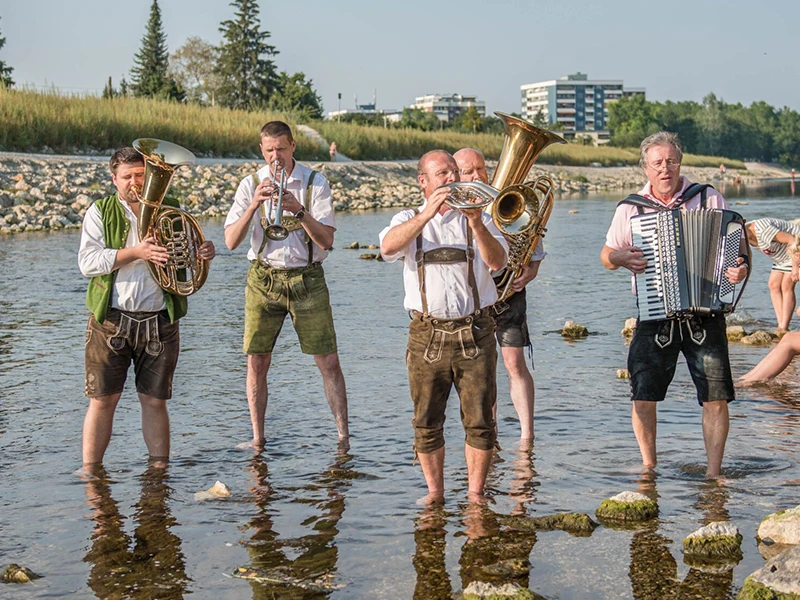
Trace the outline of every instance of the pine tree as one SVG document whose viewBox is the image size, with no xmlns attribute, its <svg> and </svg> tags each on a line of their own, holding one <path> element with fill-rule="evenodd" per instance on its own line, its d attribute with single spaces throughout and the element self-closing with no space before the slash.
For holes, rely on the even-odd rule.
<svg viewBox="0 0 800 600">
<path fill-rule="evenodd" d="M 150 11 L 150 16 L 142 42 L 141 48 L 134 58 L 134 66 L 131 70 L 132 81 L 130 86 L 134 96 L 156 96 L 174 98 L 173 92 L 176 87 L 167 75 L 168 63 L 168 50 L 162 24 L 161 13 L 157 0 L 153 0 Z"/>
<path fill-rule="evenodd" d="M 123 75 L 120 82 L 119 95 L 121 97 L 127 97 L 129 94 L 129 86 L 124 76 Z"/>
<path fill-rule="evenodd" d="M 259 7 L 256 0 L 234 0 L 229 4 L 236 8 L 235 19 L 223 21 L 219 29 L 224 39 L 221 45 L 216 70 L 220 83 L 217 95 L 218 103 L 231 108 L 252 109 L 265 105 L 276 90 L 277 82 L 276 65 L 268 57 L 276 55 L 279 51 L 265 42 L 271 35 L 266 31 L 260 31 Z"/>
<path fill-rule="evenodd" d="M 113 87 L 112 82 L 112 77 L 109 75 L 107 83 L 103 91 L 102 96 L 103 99 L 111 99 L 118 95 L 117 94 Z"/>
<path fill-rule="evenodd" d="M 13 72 L 13 68 L 6 65 L 4 61 L 0 60 L 0 87 L 10 87 L 14 85 L 14 82 L 11 78 L 11 73 Z M 4 37 L 0 37 L 0 50 L 4 45 L 6 41 Z"/>
</svg>

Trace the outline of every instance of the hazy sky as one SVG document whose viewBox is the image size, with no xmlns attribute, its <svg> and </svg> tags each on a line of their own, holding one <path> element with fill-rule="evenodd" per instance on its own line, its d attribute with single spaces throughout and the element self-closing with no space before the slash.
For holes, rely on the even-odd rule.
<svg viewBox="0 0 800 600">
<path fill-rule="evenodd" d="M 362 104 L 370 101 L 376 88 L 379 108 L 400 108 L 413 102 L 415 96 L 431 93 L 475 94 L 487 103 L 487 110 L 520 111 L 519 86 L 580 71 L 595 79 L 622 79 L 626 85 L 646 88 L 648 100 L 700 100 L 711 90 L 727 102 L 765 101 L 773 105 L 800 109 L 800 2 L 796 0 L 682 0 L 655 2 L 626 0 L 462 1 L 300 0 L 279 3 L 261 0 L 261 23 L 280 53 L 274 58 L 280 70 L 305 72 L 321 95 L 326 111 L 338 108 L 337 92 L 342 92 L 342 107 L 352 107 L 355 93 Z M 122 75 L 127 77 L 145 29 L 151 0 L 0 0 L 0 34 L 7 39 L 0 58 L 14 68 L 13 77 L 18 84 L 53 85 L 65 91 L 99 92 L 110 74 L 116 87 Z M 170 52 L 194 35 L 214 44 L 220 42 L 219 23 L 234 14 L 226 0 L 159 0 Z"/>
</svg>

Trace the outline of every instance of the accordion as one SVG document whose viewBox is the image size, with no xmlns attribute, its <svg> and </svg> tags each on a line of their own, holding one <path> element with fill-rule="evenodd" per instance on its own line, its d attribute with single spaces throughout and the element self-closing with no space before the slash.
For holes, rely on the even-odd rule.
<svg viewBox="0 0 800 600">
<path fill-rule="evenodd" d="M 631 217 L 633 245 L 641 249 L 647 262 L 645 272 L 635 275 L 640 321 L 647 321 L 731 312 L 733 311 L 744 289 L 747 279 L 734 286 L 725 275 L 726 269 L 737 264 L 745 234 L 743 218 L 736 212 L 718 209 L 700 210 L 667 210 Z M 749 244 L 743 244 L 749 252 Z"/>
</svg>

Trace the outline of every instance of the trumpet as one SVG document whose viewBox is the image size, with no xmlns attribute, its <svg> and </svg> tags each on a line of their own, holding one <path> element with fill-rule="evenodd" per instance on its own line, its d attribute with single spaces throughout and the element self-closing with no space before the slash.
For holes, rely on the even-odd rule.
<svg viewBox="0 0 800 600">
<path fill-rule="evenodd" d="M 273 196 L 269 201 L 269 206 L 266 212 L 266 221 L 264 225 L 265 234 L 270 239 L 274 241 L 280 241 L 285 240 L 288 236 L 289 232 L 287 228 L 283 226 L 283 195 L 286 189 L 286 172 L 280 165 L 279 161 L 275 160 L 273 164 L 271 179 L 273 186 Z M 277 201 L 274 197 L 277 192 Z M 280 175 L 277 174 L 280 169 Z"/>
</svg>

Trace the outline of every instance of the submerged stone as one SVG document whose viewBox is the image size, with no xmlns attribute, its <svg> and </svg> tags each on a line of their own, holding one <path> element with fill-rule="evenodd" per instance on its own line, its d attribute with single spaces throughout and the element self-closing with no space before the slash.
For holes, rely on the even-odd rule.
<svg viewBox="0 0 800 600">
<path fill-rule="evenodd" d="M 740 342 L 746 345 L 765 346 L 771 345 L 773 341 L 773 334 L 763 330 L 759 330 L 741 338 Z"/>
<path fill-rule="evenodd" d="M 737 597 L 740 600 L 800 600 L 800 546 L 796 546 L 780 554 L 766 563 L 763 567 L 752 574 L 745 580 L 745 584 Z"/>
<path fill-rule="evenodd" d="M 586 327 L 578 324 L 571 320 L 565 322 L 563 329 L 560 332 L 563 337 L 573 339 L 587 337 L 589 333 Z"/>
<path fill-rule="evenodd" d="M 602 501 L 596 512 L 596 516 L 600 519 L 605 519 L 613 521 L 635 522 L 648 520 L 658 516 L 658 507 L 657 503 L 641 493 L 627 491 Z"/>
<path fill-rule="evenodd" d="M 202 491 L 195 493 L 195 501 L 201 502 L 203 501 L 217 499 L 231 496 L 231 493 L 227 485 L 217 480 L 214 485 L 207 490 Z"/>
<path fill-rule="evenodd" d="M 713 522 L 690 534 L 683 541 L 684 559 L 690 565 L 694 562 L 739 562 L 742 558 L 741 544 L 743 537 L 735 526 L 728 522 Z"/>
<path fill-rule="evenodd" d="M 777 544 L 800 545 L 800 506 L 768 515 L 760 524 L 757 533 L 757 539 Z"/>
<path fill-rule="evenodd" d="M 518 516 L 508 516 L 503 518 L 503 523 L 513 529 L 524 531 L 545 531 L 560 530 L 576 535 L 590 535 L 598 525 L 588 515 L 581 513 L 563 513 L 559 514 L 538 517 Z"/>
<path fill-rule="evenodd" d="M 634 334 L 637 322 L 637 318 L 628 318 L 625 322 L 624 328 L 621 330 L 621 334 L 627 339 L 632 338 Z"/>
<path fill-rule="evenodd" d="M 464 589 L 462 596 L 463 600 L 536 600 L 537 596 L 529 590 L 513 583 L 507 583 L 500 586 L 485 582 L 473 581 Z"/>
<path fill-rule="evenodd" d="M 739 341 L 747 335 L 747 333 L 743 327 L 738 325 L 727 326 L 726 333 L 728 341 Z"/>
<path fill-rule="evenodd" d="M 43 577 L 37 574 L 36 574 L 26 567 L 22 567 L 15 563 L 11 563 L 4 568 L 0 574 L 0 580 L 4 583 L 14 583 L 19 584 L 31 582 L 32 581 Z"/>
<path fill-rule="evenodd" d="M 360 242 L 355 241 L 350 244 L 344 247 L 344 249 L 358 249 L 361 247 L 359 243 Z"/>
<path fill-rule="evenodd" d="M 373 253 L 364 253 L 359 256 L 360 259 L 365 260 L 374 260 L 378 258 L 378 255 Z"/>
</svg>

